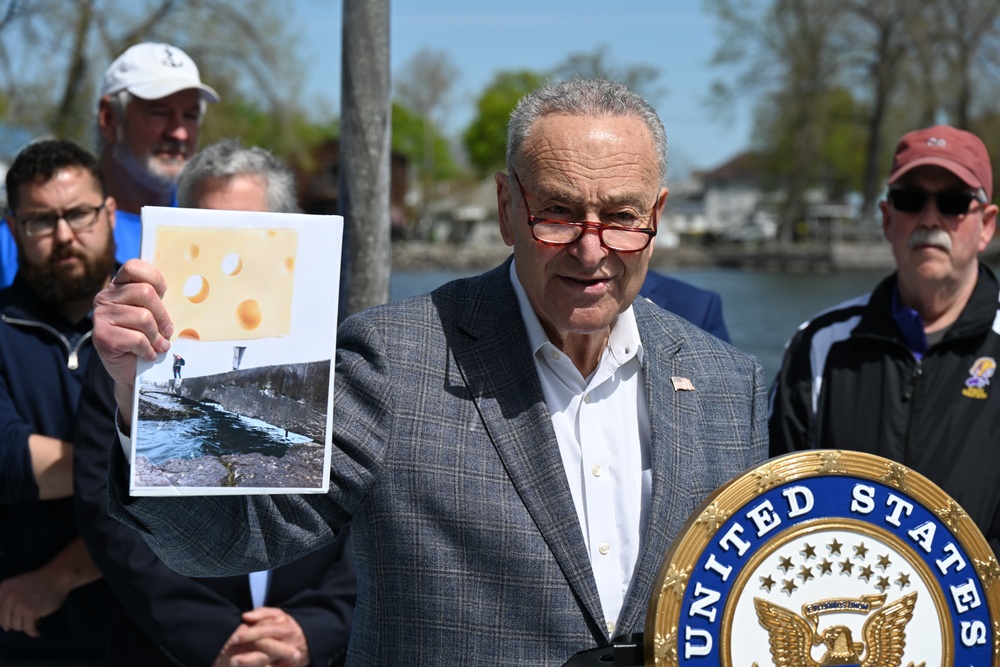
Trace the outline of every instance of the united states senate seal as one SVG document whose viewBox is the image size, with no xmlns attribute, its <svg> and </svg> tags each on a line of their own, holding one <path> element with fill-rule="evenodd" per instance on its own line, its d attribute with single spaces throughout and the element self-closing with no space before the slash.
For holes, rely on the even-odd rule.
<svg viewBox="0 0 1000 667">
<path fill-rule="evenodd" d="M 711 495 L 688 521 L 663 561 L 647 613 L 644 654 L 647 666 L 800 667 L 853 666 L 862 667 L 955 667 L 1000 665 L 1000 567 L 988 543 L 966 513 L 931 481 L 897 463 L 867 453 L 814 449 L 776 458 L 738 477 Z"/>
</svg>

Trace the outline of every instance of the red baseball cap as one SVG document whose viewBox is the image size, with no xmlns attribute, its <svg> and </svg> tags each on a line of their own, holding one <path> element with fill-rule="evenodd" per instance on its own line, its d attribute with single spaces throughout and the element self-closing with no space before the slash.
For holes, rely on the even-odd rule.
<svg viewBox="0 0 1000 667">
<path fill-rule="evenodd" d="M 984 189 L 988 200 L 992 199 L 993 178 L 990 158 L 985 145 L 979 137 L 969 132 L 945 125 L 938 125 L 906 133 L 900 140 L 895 151 L 888 183 L 892 184 L 909 171 L 919 166 L 934 165 L 945 168 L 971 187 Z"/>
</svg>

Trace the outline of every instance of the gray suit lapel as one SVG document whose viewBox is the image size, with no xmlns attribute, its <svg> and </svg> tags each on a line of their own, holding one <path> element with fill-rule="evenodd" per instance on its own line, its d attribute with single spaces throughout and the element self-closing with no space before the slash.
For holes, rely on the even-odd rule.
<svg viewBox="0 0 1000 667">
<path fill-rule="evenodd" d="M 599 596 L 546 404 L 530 353 L 528 341 L 508 274 L 509 260 L 476 284 L 477 289 L 469 293 L 457 323 L 467 336 L 454 336 L 451 342 L 456 362 L 492 440 L 518 493 L 578 598 L 589 613 L 591 626 L 604 630 L 604 622 Z"/>
<path fill-rule="evenodd" d="M 623 630 L 640 631 L 644 626 L 648 602 L 648 594 L 652 589 L 663 558 L 671 544 L 671 540 L 680 530 L 695 507 L 677 492 L 684 488 L 683 473 L 690 468 L 688 457 L 691 445 L 684 436 L 695 432 L 698 409 L 697 391 L 674 391 L 671 376 L 686 377 L 697 383 L 690 370 L 686 368 L 682 351 L 683 341 L 677 332 L 662 324 L 663 320 L 649 317 L 649 308 L 657 308 L 637 298 L 634 308 L 642 341 L 657 341 L 656 345 L 644 345 L 644 383 L 650 414 L 652 435 L 651 462 L 653 473 L 649 518 L 642 548 L 636 568 L 630 593 L 620 616 L 618 627 Z"/>
</svg>

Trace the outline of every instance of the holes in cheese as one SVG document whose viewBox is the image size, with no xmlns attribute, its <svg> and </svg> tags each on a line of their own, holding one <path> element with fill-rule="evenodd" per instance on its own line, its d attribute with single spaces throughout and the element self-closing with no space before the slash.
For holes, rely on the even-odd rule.
<svg viewBox="0 0 1000 667">
<path fill-rule="evenodd" d="M 243 266 L 242 260 L 238 254 L 233 253 L 228 255 L 223 259 L 221 268 L 223 273 L 230 276 L 238 274 L 242 270 Z"/>
<path fill-rule="evenodd" d="M 210 291 L 208 282 L 203 276 L 197 275 L 193 275 L 187 279 L 184 285 L 184 296 L 193 303 L 200 303 L 206 300 Z"/>
<path fill-rule="evenodd" d="M 179 336 L 202 341 L 246 340 L 291 334 L 291 311 L 295 275 L 298 231 L 291 229 L 261 229 L 170 227 L 162 226 L 156 228 L 155 263 L 169 285 L 163 300 Z"/>
</svg>

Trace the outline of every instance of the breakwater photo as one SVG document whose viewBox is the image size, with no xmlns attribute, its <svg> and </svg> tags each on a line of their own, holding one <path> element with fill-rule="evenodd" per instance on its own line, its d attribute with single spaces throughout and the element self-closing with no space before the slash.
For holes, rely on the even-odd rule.
<svg viewBox="0 0 1000 667">
<path fill-rule="evenodd" d="M 320 488 L 323 482 L 330 361 L 253 368 L 191 378 L 143 382 L 139 392 L 135 484 L 142 487 L 273 488 Z"/>
</svg>

